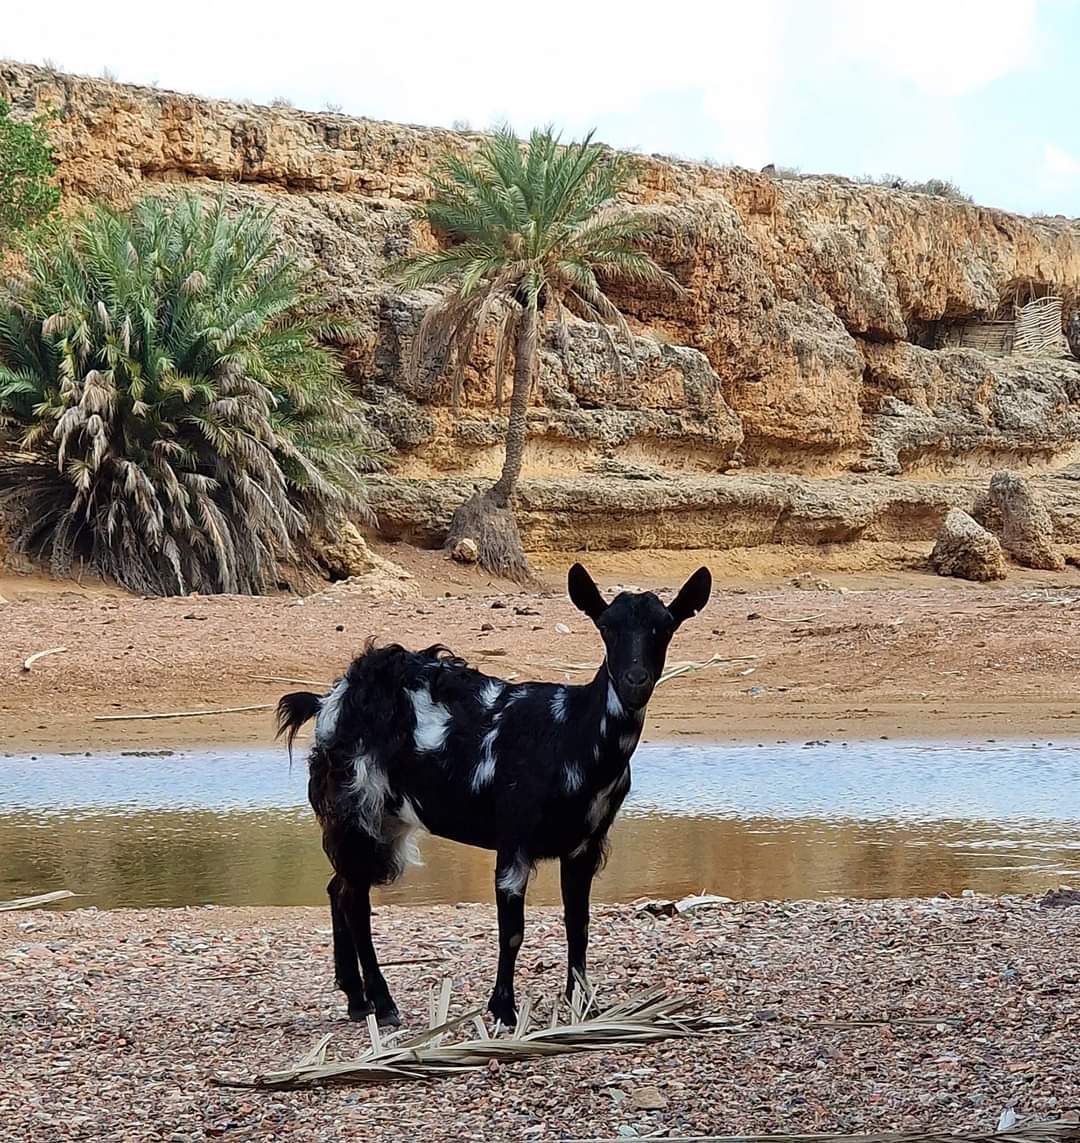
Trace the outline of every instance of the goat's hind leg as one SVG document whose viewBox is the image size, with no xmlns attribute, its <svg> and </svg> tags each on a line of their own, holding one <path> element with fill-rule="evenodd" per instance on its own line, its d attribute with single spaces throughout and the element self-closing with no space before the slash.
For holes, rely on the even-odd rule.
<svg viewBox="0 0 1080 1143">
<path fill-rule="evenodd" d="M 327 886 L 330 903 L 332 923 L 335 974 L 335 982 L 338 989 L 346 994 L 350 1020 L 362 1020 L 374 1010 L 374 1005 L 368 999 L 360 971 L 357 952 L 346 914 L 343 898 L 347 891 L 347 885 L 336 873 Z"/>
<path fill-rule="evenodd" d="M 400 1025 L 400 1016 L 379 965 L 372 938 L 371 924 L 370 883 L 350 884 L 343 896 L 343 909 L 357 957 L 363 972 L 363 981 L 369 1003 L 365 1011 L 354 1016 L 350 1000 L 350 1018 L 358 1019 L 364 1017 L 373 1010 L 379 1025 L 396 1027 Z"/>
</svg>

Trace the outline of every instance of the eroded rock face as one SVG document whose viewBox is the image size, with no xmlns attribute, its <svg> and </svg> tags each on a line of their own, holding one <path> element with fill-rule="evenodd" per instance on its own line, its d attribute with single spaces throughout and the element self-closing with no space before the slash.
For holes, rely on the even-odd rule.
<svg viewBox="0 0 1080 1143">
<path fill-rule="evenodd" d="M 958 508 L 952 508 L 947 514 L 930 557 L 930 564 L 938 574 L 982 582 L 1005 579 L 1007 572 L 1006 562 L 1000 542 L 993 534 L 979 525 L 970 515 Z"/>
<path fill-rule="evenodd" d="M 723 549 L 771 544 L 815 546 L 849 541 L 934 543 L 950 508 L 968 509 L 986 487 L 982 478 L 908 481 L 877 475 L 849 475 L 820 479 L 787 474 L 742 474 L 717 477 L 664 477 L 645 479 L 623 476 L 523 480 L 515 506 L 523 541 L 530 550 L 581 551 L 591 545 L 598 549 Z M 371 479 L 370 498 L 383 530 L 392 538 L 428 547 L 440 544 L 454 509 L 477 489 L 478 482 L 462 478 L 420 479 L 380 476 Z M 1045 505 L 1051 506 L 1055 544 L 1080 548 L 1080 472 L 1033 478 L 1030 483 Z M 985 528 L 990 526 L 978 507 L 973 515 Z"/>
<path fill-rule="evenodd" d="M 1080 361 L 988 357 L 971 351 L 930 349 L 941 323 L 990 314 L 1019 288 L 1065 285 L 1065 313 L 1076 311 L 1080 278 L 1080 223 L 1061 219 L 1027 219 L 964 203 L 823 178 L 787 178 L 648 158 L 643 160 L 627 201 L 657 215 L 653 253 L 687 288 L 681 296 L 656 286 L 614 285 L 613 295 L 639 336 L 613 353 L 598 327 L 572 323 L 567 354 L 548 336 L 533 402 L 524 472 L 532 480 L 586 481 L 607 465 L 643 466 L 675 479 L 706 479 L 739 467 L 817 476 L 851 472 L 925 478 L 976 475 L 1005 465 L 1032 470 L 1067 463 L 1080 438 Z M 468 148 L 475 141 L 446 131 L 225 102 L 68 76 L 25 65 L 0 64 L 0 94 L 22 115 L 50 105 L 60 111 L 53 132 L 67 202 L 102 194 L 123 205 L 139 195 L 192 187 L 274 207 L 279 228 L 317 268 L 317 302 L 348 320 L 349 332 L 340 345 L 351 376 L 368 399 L 397 476 L 484 480 L 498 473 L 504 419 L 493 409 L 492 352 L 484 345 L 467 377 L 461 417 L 451 416 L 446 380 L 407 376 L 402 361 L 427 298 L 402 296 L 385 283 L 384 268 L 416 245 L 432 246 L 432 236 L 411 221 L 410 207 L 426 194 L 432 163 L 449 146 Z"/>
<path fill-rule="evenodd" d="M 1002 471 L 994 474 L 987 497 L 977 508 L 985 516 L 988 526 L 1000 535 L 1002 546 L 1019 564 L 1036 569 L 1059 571 L 1065 567 L 1065 559 L 1056 547 L 1054 522 L 1042 498 L 1028 481 L 1011 472 Z"/>
</svg>

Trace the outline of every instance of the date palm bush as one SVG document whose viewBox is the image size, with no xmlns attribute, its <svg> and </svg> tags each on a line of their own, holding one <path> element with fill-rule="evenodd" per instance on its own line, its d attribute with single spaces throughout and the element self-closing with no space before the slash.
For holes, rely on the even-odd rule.
<svg viewBox="0 0 1080 1143">
<path fill-rule="evenodd" d="M 471 156 L 446 155 L 433 179 L 433 194 L 417 213 L 446 244 L 442 249 L 417 253 L 390 269 L 403 288 L 438 287 L 441 295 L 429 307 L 412 344 L 410 365 L 415 371 L 438 363 L 452 365 L 455 404 L 475 345 L 486 329 L 494 330 L 496 401 L 500 406 L 505 376 L 512 358 L 512 384 L 504 463 L 499 480 L 458 507 L 451 522 L 446 547 L 468 537 L 478 543 L 480 564 L 488 570 L 524 581 L 530 574 L 510 501 L 521 471 L 526 437 L 526 415 L 545 325 L 551 322 L 564 349 L 567 315 L 598 323 L 630 339 L 626 321 L 605 290 L 614 281 L 661 284 L 679 292 L 679 284 L 642 249 L 657 224 L 647 213 L 622 206 L 618 198 L 633 174 L 629 159 L 592 142 L 592 136 L 563 147 L 551 129 L 533 131 L 527 143 L 521 143 L 507 127 L 487 137 Z"/>
<path fill-rule="evenodd" d="M 132 590 L 147 594 L 258 593 L 275 586 L 280 563 L 313 567 L 314 543 L 345 514 L 363 510 L 362 474 L 370 461 L 361 406 L 347 393 L 337 358 L 319 343 L 324 329 L 297 313 L 307 275 L 277 240 L 268 214 L 250 207 L 230 215 L 222 198 L 209 205 L 190 194 L 171 202 L 149 198 L 124 215 L 100 205 L 73 222 L 52 224 L 25 248 L 25 272 L 0 288 L 0 503 L 6 508 L 12 550 L 48 560 L 57 575 L 67 575 L 77 561 Z"/>
</svg>

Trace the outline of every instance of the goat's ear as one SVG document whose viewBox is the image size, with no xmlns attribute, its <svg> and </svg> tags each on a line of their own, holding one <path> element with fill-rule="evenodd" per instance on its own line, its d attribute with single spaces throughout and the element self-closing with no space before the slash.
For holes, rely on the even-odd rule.
<svg viewBox="0 0 1080 1143">
<path fill-rule="evenodd" d="M 668 608 L 675 620 L 677 626 L 703 609 L 709 600 L 712 583 L 712 577 L 708 567 L 701 567 L 684 584 Z"/>
<path fill-rule="evenodd" d="M 575 563 L 570 569 L 568 575 L 568 591 L 570 599 L 578 609 L 595 621 L 608 607 L 591 576 L 581 564 Z"/>
</svg>

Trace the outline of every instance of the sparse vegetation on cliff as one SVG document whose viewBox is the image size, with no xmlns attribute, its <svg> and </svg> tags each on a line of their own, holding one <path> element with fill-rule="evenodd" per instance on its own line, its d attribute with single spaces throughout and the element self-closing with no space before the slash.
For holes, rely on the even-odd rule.
<svg viewBox="0 0 1080 1143">
<path fill-rule="evenodd" d="M 911 181 L 894 174 L 884 174 L 879 176 L 865 175 L 853 180 L 864 185 L 881 186 L 891 189 L 949 199 L 967 203 L 974 203 L 973 198 L 965 193 L 955 184 L 949 180 L 934 177 L 923 181 Z"/>
<path fill-rule="evenodd" d="M 11 119 L 9 105 L 0 99 L 0 246 L 5 245 L 15 233 L 35 224 L 49 215 L 59 203 L 60 190 L 52 181 L 55 165 L 46 130 L 47 116 L 39 116 L 31 122 L 17 122 Z"/>
<path fill-rule="evenodd" d="M 13 550 L 49 559 L 56 574 L 67 574 L 77 560 L 132 590 L 147 594 L 262 592 L 277 584 L 279 561 L 305 565 L 312 557 L 311 544 L 345 512 L 361 508 L 365 429 L 360 409 L 343 385 L 338 360 L 318 343 L 318 326 L 296 315 L 306 275 L 279 244 L 266 213 L 250 208 L 230 217 L 221 198 L 209 207 L 192 195 L 172 203 L 150 198 L 125 215 L 99 206 L 71 224 L 50 223 L 26 253 L 26 272 L 0 290 L 0 499 L 10 514 Z"/>
<path fill-rule="evenodd" d="M 535 131 L 523 146 L 508 127 L 487 136 L 472 156 L 447 155 L 434 178 L 434 194 L 418 213 L 447 244 L 446 248 L 418 253 L 394 269 L 404 288 L 444 287 L 444 293 L 428 310 L 412 345 L 412 369 L 431 361 L 451 367 L 456 401 L 477 339 L 494 330 L 496 403 L 501 406 L 504 377 L 513 354 L 513 378 L 504 465 L 498 482 L 471 497 L 454 513 L 446 543 L 449 549 L 465 538 L 477 542 L 482 567 L 522 581 L 530 575 L 512 508 L 512 496 L 522 468 L 529 398 L 536 371 L 543 326 L 552 322 L 565 346 L 568 314 L 598 323 L 630 338 L 624 318 L 605 292 L 606 284 L 617 279 L 679 287 L 640 246 L 654 226 L 648 214 L 620 206 L 616 198 L 630 180 L 630 161 L 585 139 L 562 148 L 551 129 Z"/>
</svg>

